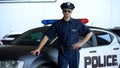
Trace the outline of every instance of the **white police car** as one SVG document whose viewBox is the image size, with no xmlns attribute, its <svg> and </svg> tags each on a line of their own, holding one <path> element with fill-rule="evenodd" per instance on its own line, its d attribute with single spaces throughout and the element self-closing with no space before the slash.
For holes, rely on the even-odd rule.
<svg viewBox="0 0 120 68">
<path fill-rule="evenodd" d="M 104 29 L 96 28 L 91 28 L 91 29 L 94 33 L 93 37 L 92 38 L 93 42 L 92 46 L 91 46 L 87 44 L 84 46 L 82 47 L 85 47 L 80 50 L 80 66 L 78 67 L 83 68 L 120 68 L 120 38 L 115 34 L 111 32 Z M 89 44 L 90 39 L 88 42 Z"/>
<path fill-rule="evenodd" d="M 50 39 L 43 48 L 42 47 L 41 54 L 38 56 L 33 56 L 33 55 L 29 53 L 36 48 L 37 48 L 41 40 L 44 35 L 44 34 L 49 27 L 50 26 L 44 26 L 42 27 L 34 28 L 25 32 L 12 42 L 10 46 L 9 45 L 0 47 L 0 68 L 57 68 L 57 60 L 58 52 L 55 46 L 57 45 L 57 37 L 53 39 Z M 119 37 L 115 34 L 105 29 L 94 27 L 89 27 L 93 32 L 94 33 L 90 40 L 80 49 L 80 61 L 79 68 L 120 68 L 120 41 Z M 49 22 L 47 21 L 43 22 L 45 23 Z M 84 38 L 80 36 L 80 39 Z M 52 22 L 54 21 L 49 21 Z"/>
</svg>

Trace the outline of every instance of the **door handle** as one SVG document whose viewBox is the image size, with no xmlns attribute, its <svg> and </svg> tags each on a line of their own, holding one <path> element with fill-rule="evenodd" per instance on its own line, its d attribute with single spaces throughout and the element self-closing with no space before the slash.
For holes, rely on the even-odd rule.
<svg viewBox="0 0 120 68">
<path fill-rule="evenodd" d="M 119 50 L 119 48 L 113 48 L 113 50 Z"/>
<path fill-rule="evenodd" d="M 93 51 L 89 51 L 89 53 L 96 53 L 98 51 L 94 50 Z"/>
</svg>

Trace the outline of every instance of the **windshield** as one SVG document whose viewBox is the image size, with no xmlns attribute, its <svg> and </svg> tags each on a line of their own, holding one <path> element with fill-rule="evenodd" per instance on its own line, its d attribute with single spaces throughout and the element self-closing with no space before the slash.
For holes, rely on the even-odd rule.
<svg viewBox="0 0 120 68">
<path fill-rule="evenodd" d="M 10 44 L 13 44 L 13 45 L 38 45 L 39 44 L 46 30 L 41 28 L 41 29 L 33 29 L 33 30 L 30 30 L 24 33 Z M 42 30 L 41 30 L 42 29 Z"/>
</svg>

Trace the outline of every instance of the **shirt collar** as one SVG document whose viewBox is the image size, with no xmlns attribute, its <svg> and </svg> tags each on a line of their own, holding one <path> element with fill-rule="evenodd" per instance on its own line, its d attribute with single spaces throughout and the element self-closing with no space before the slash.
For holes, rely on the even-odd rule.
<svg viewBox="0 0 120 68">
<path fill-rule="evenodd" d="M 62 21 L 65 22 L 67 22 L 72 23 L 73 19 L 71 17 L 69 21 L 65 21 L 63 17 Z"/>
</svg>

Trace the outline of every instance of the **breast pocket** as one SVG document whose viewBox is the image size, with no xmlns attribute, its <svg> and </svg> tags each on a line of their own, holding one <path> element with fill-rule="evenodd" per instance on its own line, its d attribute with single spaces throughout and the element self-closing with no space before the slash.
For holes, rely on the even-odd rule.
<svg viewBox="0 0 120 68">
<path fill-rule="evenodd" d="M 72 35 L 78 35 L 78 31 L 75 29 L 71 29 L 70 32 Z"/>
</svg>

